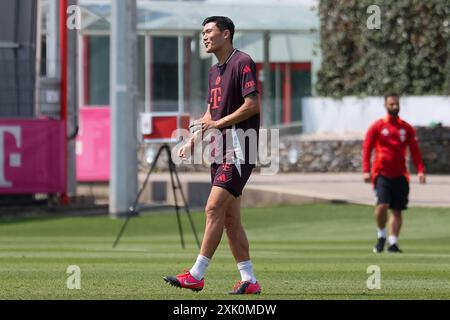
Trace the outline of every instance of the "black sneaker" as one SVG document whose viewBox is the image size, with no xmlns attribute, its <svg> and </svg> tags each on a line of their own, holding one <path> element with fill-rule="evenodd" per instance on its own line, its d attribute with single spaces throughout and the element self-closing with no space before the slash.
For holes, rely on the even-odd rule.
<svg viewBox="0 0 450 320">
<path fill-rule="evenodd" d="M 398 244 L 392 244 L 394 245 L 390 245 L 387 250 L 390 253 L 402 253 L 402 249 L 401 251 L 400 248 L 396 245 Z"/>
<path fill-rule="evenodd" d="M 378 238 L 377 242 L 374 248 L 373 247 L 373 252 L 375 253 L 379 253 L 383 252 L 386 240 L 386 238 L 380 237 L 382 238 Z"/>
</svg>

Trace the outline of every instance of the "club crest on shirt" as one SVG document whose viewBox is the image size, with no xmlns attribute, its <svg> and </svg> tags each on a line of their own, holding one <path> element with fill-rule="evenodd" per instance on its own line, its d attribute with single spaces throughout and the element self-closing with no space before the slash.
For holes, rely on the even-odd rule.
<svg viewBox="0 0 450 320">
<path fill-rule="evenodd" d="M 406 130 L 402 128 L 402 129 L 399 130 L 400 140 L 401 142 L 405 142 L 407 137 L 407 135 Z"/>
<path fill-rule="evenodd" d="M 217 76 L 215 83 L 215 85 L 219 85 L 221 81 L 221 77 L 219 76 Z"/>
<path fill-rule="evenodd" d="M 387 128 L 383 128 L 381 132 L 382 135 L 384 136 L 388 136 L 389 134 L 389 130 Z"/>
</svg>

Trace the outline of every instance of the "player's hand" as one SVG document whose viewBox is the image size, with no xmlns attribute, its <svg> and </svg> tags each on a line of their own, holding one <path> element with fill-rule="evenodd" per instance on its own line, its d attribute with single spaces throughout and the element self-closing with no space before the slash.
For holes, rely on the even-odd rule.
<svg viewBox="0 0 450 320">
<path fill-rule="evenodd" d="M 189 125 L 189 129 L 190 129 L 192 133 L 194 133 L 200 129 L 202 125 L 202 119 L 197 119 L 199 120 L 194 120 L 190 126 Z"/>
<path fill-rule="evenodd" d="M 190 156 L 192 149 L 192 144 L 189 142 L 186 143 L 186 144 L 181 147 L 178 151 L 178 157 L 181 159 L 187 159 L 187 155 L 189 154 Z"/>
<path fill-rule="evenodd" d="M 219 129 L 217 120 L 216 122 L 210 119 L 206 118 L 207 119 L 202 119 L 202 131 L 204 132 L 210 129 Z"/>
<path fill-rule="evenodd" d="M 424 173 L 418 173 L 419 181 L 420 184 L 425 184 L 426 182 L 426 177 Z"/>
<path fill-rule="evenodd" d="M 370 183 L 371 181 L 371 173 L 364 173 L 363 175 L 363 179 L 365 183 Z"/>
</svg>

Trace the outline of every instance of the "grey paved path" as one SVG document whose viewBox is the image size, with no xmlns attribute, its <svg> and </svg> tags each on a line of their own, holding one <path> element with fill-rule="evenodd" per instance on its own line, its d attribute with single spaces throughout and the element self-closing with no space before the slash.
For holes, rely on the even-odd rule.
<svg viewBox="0 0 450 320">
<path fill-rule="evenodd" d="M 257 189 L 292 195 L 304 196 L 329 200 L 334 200 L 373 205 L 375 200 L 373 190 L 371 184 L 365 184 L 362 180 L 362 175 L 358 173 L 346 173 L 334 174 L 330 173 L 312 174 L 302 174 L 298 173 L 280 174 L 269 176 L 260 175 L 258 171 L 251 176 L 247 186 L 253 189 Z M 417 176 L 412 175 L 411 178 L 410 206 L 437 207 L 446 207 L 450 208 L 450 175 L 427 175 L 427 184 L 421 186 L 418 182 Z M 185 181 L 208 182 L 210 178 L 209 174 L 205 173 L 179 173 L 180 180 Z M 154 178 L 165 179 L 169 174 L 155 174 Z"/>
</svg>

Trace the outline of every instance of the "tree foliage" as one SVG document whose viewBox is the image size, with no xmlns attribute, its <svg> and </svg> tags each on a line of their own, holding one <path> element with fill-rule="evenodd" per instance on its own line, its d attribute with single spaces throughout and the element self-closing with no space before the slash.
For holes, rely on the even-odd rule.
<svg viewBox="0 0 450 320">
<path fill-rule="evenodd" d="M 450 91 L 450 2 L 446 0 L 345 0 L 337 1 L 320 0 L 322 64 L 318 77 L 317 91 L 320 95 L 339 97 L 350 95 L 382 95 L 388 91 L 395 91 L 407 95 L 448 95 Z M 368 13 L 367 8 L 372 5 L 379 6 L 381 22 L 379 29 L 368 29 L 367 21 L 374 13 Z"/>
</svg>

